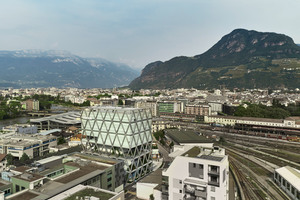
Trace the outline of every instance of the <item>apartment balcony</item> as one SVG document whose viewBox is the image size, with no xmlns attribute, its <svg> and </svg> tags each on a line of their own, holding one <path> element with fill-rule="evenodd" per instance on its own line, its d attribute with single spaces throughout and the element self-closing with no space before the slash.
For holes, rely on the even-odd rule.
<svg viewBox="0 0 300 200">
<path fill-rule="evenodd" d="M 161 198 L 162 196 L 162 200 L 168 200 L 169 198 L 168 194 L 165 194 L 163 192 Z"/>
<path fill-rule="evenodd" d="M 196 200 L 196 197 L 195 196 L 185 195 L 183 199 L 184 200 Z"/>
<path fill-rule="evenodd" d="M 208 171 L 209 176 L 210 175 L 214 175 L 219 176 L 220 174 L 218 170 L 212 170 Z"/>
<path fill-rule="evenodd" d="M 184 193 L 192 195 L 196 194 L 195 193 L 195 189 L 194 188 L 184 187 Z"/>
<path fill-rule="evenodd" d="M 195 195 L 196 197 L 200 197 L 206 199 L 207 195 L 207 192 L 205 191 L 195 190 Z"/>
<path fill-rule="evenodd" d="M 219 187 L 219 182 L 215 181 L 208 181 L 209 186 L 210 185 Z"/>
</svg>

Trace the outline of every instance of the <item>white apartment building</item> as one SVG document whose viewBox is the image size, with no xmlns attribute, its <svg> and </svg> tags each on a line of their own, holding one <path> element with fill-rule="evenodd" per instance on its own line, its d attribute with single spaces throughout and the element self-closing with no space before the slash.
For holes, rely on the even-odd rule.
<svg viewBox="0 0 300 200">
<path fill-rule="evenodd" d="M 229 199 L 229 169 L 228 158 L 223 149 L 216 147 L 210 148 L 198 146 L 190 146 L 187 151 L 183 151 L 181 155 L 177 156 L 166 171 L 163 171 L 163 182 L 161 199 L 178 200 L 188 199 L 207 200 L 218 200 L 220 199 L 225 200 Z M 173 153 L 178 154 L 178 151 Z"/>
</svg>

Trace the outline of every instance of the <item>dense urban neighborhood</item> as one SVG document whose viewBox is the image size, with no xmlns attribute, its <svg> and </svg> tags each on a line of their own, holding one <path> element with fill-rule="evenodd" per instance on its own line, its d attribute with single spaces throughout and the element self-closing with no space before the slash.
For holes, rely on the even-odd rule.
<svg viewBox="0 0 300 200">
<path fill-rule="evenodd" d="M 99 199 L 231 199 L 299 199 L 300 163 L 299 149 L 300 145 L 300 89 L 290 90 L 286 89 L 276 90 L 255 89 L 247 90 L 230 90 L 223 88 L 212 90 L 185 89 L 159 90 L 102 89 L 50 88 L 13 89 L 9 88 L 0 90 L 1 133 L 0 138 L 1 180 L 0 180 L 1 199 L 76 199 L 90 195 Z"/>
</svg>

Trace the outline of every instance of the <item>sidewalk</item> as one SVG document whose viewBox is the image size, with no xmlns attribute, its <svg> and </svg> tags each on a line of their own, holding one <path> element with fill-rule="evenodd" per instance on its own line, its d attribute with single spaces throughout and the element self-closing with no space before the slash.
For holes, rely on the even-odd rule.
<svg viewBox="0 0 300 200">
<path fill-rule="evenodd" d="M 157 162 L 157 160 L 154 161 L 153 159 L 153 171 L 157 171 L 155 170 L 159 169 L 163 162 L 163 158 L 160 158 Z"/>
</svg>

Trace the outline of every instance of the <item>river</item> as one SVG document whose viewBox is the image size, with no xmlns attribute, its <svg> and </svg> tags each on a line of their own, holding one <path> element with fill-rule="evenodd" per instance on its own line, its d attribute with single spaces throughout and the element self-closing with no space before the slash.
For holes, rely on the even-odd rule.
<svg viewBox="0 0 300 200">
<path fill-rule="evenodd" d="M 23 124 L 28 122 L 32 117 L 28 116 L 22 116 L 24 117 L 20 117 L 12 119 L 0 120 L 0 129 L 1 131 L 2 127 L 15 124 Z"/>
</svg>

